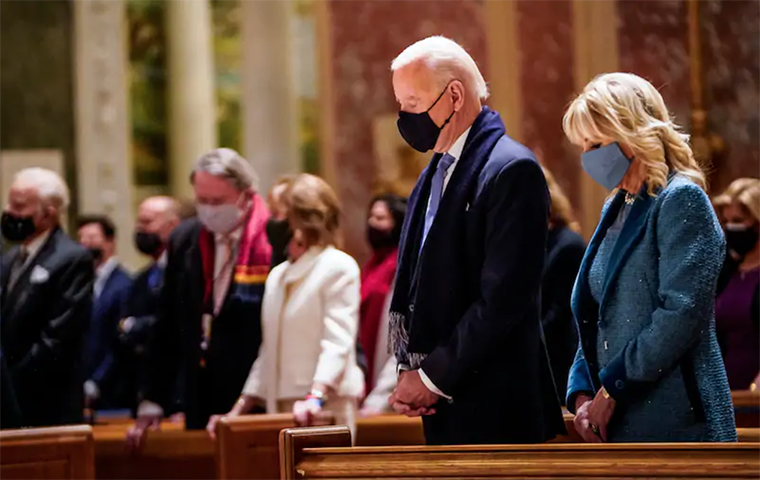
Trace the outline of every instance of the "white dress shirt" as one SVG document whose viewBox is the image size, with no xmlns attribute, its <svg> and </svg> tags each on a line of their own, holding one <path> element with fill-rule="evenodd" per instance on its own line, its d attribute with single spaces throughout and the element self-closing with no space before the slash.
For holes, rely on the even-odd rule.
<svg viewBox="0 0 760 480">
<path fill-rule="evenodd" d="M 442 196 L 444 195 L 447 186 L 459 161 L 471 128 L 470 126 L 457 139 L 451 147 L 446 153 L 454 158 L 454 160 L 446 172 L 444 178 L 442 189 Z M 453 398 L 445 394 L 439 389 L 434 384 L 421 368 L 419 370 L 419 374 L 422 381 L 428 389 L 440 396 L 450 400 Z M 410 366 L 404 365 L 399 365 L 399 370 L 408 370 Z M 428 209 L 430 204 L 430 198 L 428 198 Z"/>
</svg>

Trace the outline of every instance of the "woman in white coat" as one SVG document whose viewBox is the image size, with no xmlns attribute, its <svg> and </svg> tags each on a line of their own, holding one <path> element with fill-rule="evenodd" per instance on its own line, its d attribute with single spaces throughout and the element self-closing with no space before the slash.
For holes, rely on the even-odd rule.
<svg viewBox="0 0 760 480">
<path fill-rule="evenodd" d="M 334 191 L 320 178 L 305 173 L 297 177 L 285 193 L 289 221 L 294 232 L 290 245 L 290 259 L 271 270 L 266 283 L 262 311 L 263 342 L 239 400 L 227 415 L 236 416 L 249 412 L 256 404 L 265 404 L 267 413 L 293 412 L 299 424 L 308 425 L 315 414 L 324 409 L 333 413 L 337 423 L 354 427 L 358 400 L 364 395 L 363 375 L 356 361 L 356 341 L 359 322 L 360 280 L 359 268 L 354 259 L 334 246 L 339 224 L 340 206 Z M 210 418 L 207 429 L 213 438 L 220 415 Z"/>
</svg>

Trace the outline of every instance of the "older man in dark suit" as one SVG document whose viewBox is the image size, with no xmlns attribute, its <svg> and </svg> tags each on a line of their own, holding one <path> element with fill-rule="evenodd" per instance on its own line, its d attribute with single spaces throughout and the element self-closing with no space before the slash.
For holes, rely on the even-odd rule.
<svg viewBox="0 0 760 480">
<path fill-rule="evenodd" d="M 43 426 L 83 422 L 83 391 L 82 352 L 90 316 L 94 273 L 90 253 L 67 236 L 60 227 L 60 219 L 68 204 L 68 190 L 62 179 L 52 171 L 39 168 L 31 168 L 19 172 L 13 182 L 0 224 L 2 235 L 8 241 L 20 244 L 3 257 L 0 281 L 1 293 L 0 340 L 10 379 L 14 387 L 25 426 Z"/>
<path fill-rule="evenodd" d="M 500 116 L 480 103 L 488 94 L 486 83 L 472 58 L 457 43 L 442 37 L 430 37 L 409 47 L 392 62 L 394 92 L 400 105 L 398 125 L 401 134 L 415 150 L 436 152 L 413 190 L 403 230 L 395 292 L 391 307 L 391 335 L 401 370 L 398 386 L 390 400 L 397 412 L 424 416 L 425 435 L 429 444 L 542 443 L 564 429 L 559 402 L 549 368 L 540 325 L 540 286 L 545 254 L 549 200 L 545 178 L 532 152 L 507 136 Z"/>
</svg>

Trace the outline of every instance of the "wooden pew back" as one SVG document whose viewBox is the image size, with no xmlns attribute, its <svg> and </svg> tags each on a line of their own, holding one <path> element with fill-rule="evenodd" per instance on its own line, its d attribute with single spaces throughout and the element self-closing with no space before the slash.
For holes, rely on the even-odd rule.
<svg viewBox="0 0 760 480">
<path fill-rule="evenodd" d="M 92 428 L 86 425 L 69 426 L 0 431 L 0 478 L 5 479 L 94 479 L 94 446 Z"/>
<path fill-rule="evenodd" d="M 400 415 L 382 415 L 378 416 L 358 419 L 356 427 L 356 438 L 354 442 L 356 446 L 383 446 L 406 445 L 425 445 L 425 440 L 421 417 L 411 418 Z"/>
<path fill-rule="evenodd" d="M 281 479 L 324 478 L 378 479 L 383 478 L 502 478 L 582 479 L 593 478 L 621 479 L 626 478 L 756 478 L 760 469 L 760 443 L 708 444 L 561 444 L 432 447 L 416 446 L 388 447 L 350 447 L 350 431 L 344 427 L 318 427 L 284 430 L 280 437 Z"/>
<path fill-rule="evenodd" d="M 738 428 L 760 428 L 760 392 L 756 392 L 748 391 L 732 391 L 732 397 L 735 413 L 736 424 Z"/>
<path fill-rule="evenodd" d="M 283 429 L 295 427 L 296 425 L 292 414 L 274 414 L 272 415 L 248 415 L 232 418 L 223 418 L 217 425 L 216 460 L 218 479 L 273 479 L 279 477 L 278 436 Z M 316 425 L 330 425 L 334 424 L 334 416 L 330 413 L 324 413 L 315 419 Z"/>
<path fill-rule="evenodd" d="M 149 431 L 143 446 L 139 452 L 128 452 L 125 448 L 126 444 L 125 437 L 130 424 L 118 424 L 98 426 L 94 427 L 96 466 L 95 471 L 98 479 L 209 479 L 215 477 L 214 444 L 205 430 L 197 430 L 185 431 L 182 423 L 162 422 L 160 431 Z"/>
</svg>

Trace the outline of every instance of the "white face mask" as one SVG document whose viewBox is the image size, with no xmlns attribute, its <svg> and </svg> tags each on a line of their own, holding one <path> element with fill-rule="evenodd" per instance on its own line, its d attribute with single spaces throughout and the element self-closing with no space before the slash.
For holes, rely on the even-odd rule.
<svg viewBox="0 0 760 480">
<path fill-rule="evenodd" d="M 239 208 L 237 202 L 233 204 L 212 205 L 202 204 L 197 205 L 197 210 L 198 218 L 205 227 L 212 232 L 219 234 L 226 234 L 231 232 L 239 223 L 245 212 Z"/>
</svg>

